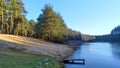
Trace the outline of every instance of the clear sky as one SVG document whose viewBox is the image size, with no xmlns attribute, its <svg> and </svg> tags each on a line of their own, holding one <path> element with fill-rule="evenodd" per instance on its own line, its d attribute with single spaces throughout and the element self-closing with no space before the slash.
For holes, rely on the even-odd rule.
<svg viewBox="0 0 120 68">
<path fill-rule="evenodd" d="M 28 14 L 26 16 L 28 20 L 32 19 L 36 20 L 41 12 L 41 10 L 44 6 L 47 3 L 51 4 L 56 12 L 59 12 L 65 21 L 66 25 L 70 28 L 74 30 L 80 31 L 80 32 L 84 34 L 97 35 L 101 35 L 110 33 L 111 30 L 115 27 L 119 25 L 120 25 L 120 0 L 23 0 L 23 1 L 25 5 L 25 7 L 28 12 Z"/>
</svg>

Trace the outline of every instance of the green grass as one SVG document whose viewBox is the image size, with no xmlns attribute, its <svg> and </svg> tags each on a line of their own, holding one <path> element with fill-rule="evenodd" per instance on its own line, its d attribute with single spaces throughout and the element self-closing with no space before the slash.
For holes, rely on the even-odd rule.
<svg viewBox="0 0 120 68">
<path fill-rule="evenodd" d="M 0 68 L 60 68 L 60 63 L 55 59 L 51 57 L 43 55 L 37 55 L 25 53 L 13 50 L 7 50 L 9 49 L 5 50 L 0 50 Z"/>
</svg>

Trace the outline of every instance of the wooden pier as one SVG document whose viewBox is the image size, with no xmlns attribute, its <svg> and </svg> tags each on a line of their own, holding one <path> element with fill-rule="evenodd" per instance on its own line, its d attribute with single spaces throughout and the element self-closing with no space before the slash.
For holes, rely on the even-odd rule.
<svg viewBox="0 0 120 68">
<path fill-rule="evenodd" d="M 74 59 L 70 60 L 64 60 L 63 62 L 66 64 L 85 64 L 85 59 Z"/>
</svg>

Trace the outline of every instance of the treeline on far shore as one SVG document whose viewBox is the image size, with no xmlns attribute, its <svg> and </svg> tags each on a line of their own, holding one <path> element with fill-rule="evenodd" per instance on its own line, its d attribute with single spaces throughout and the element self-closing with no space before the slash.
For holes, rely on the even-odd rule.
<svg viewBox="0 0 120 68">
<path fill-rule="evenodd" d="M 95 36 L 95 39 L 90 40 L 90 42 L 120 42 L 120 26 L 115 27 L 113 30 L 112 29 L 110 34 L 102 35 Z"/>
<path fill-rule="evenodd" d="M 120 25 L 118 26 L 113 29 L 112 29 L 110 34 L 102 35 L 88 35 L 82 34 L 79 32 L 73 31 L 74 33 L 74 37 L 73 35 L 69 35 L 72 36 L 68 39 L 71 40 L 79 40 L 85 42 L 120 42 Z M 71 31 L 70 34 L 73 34 Z"/>
</svg>

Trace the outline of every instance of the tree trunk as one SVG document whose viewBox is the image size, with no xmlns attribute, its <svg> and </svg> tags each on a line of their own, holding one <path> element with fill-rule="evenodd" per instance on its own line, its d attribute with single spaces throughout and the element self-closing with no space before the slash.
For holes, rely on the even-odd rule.
<svg viewBox="0 0 120 68">
<path fill-rule="evenodd" d="M 3 0 L 2 1 L 2 13 L 1 11 L 2 15 L 2 19 L 1 28 L 1 33 L 5 32 L 4 31 L 3 27 L 4 19 L 3 8 Z"/>
<path fill-rule="evenodd" d="M 4 33 L 3 26 L 4 21 L 4 17 L 3 16 L 4 16 L 3 12 L 3 8 L 2 7 L 2 20 L 1 29 L 1 33 Z"/>
<path fill-rule="evenodd" d="M 13 22 L 12 13 L 10 16 L 10 34 L 12 34 L 13 26 Z"/>
</svg>

